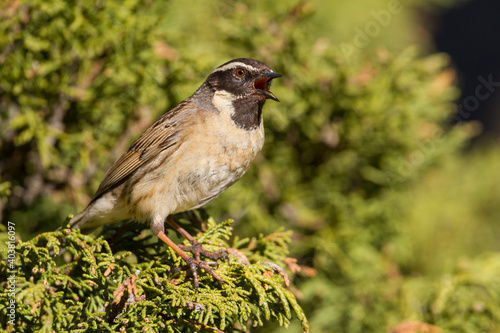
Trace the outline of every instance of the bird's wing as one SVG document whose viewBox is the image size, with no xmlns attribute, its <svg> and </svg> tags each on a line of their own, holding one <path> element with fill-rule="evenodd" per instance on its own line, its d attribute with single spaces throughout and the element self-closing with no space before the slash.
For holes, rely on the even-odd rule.
<svg viewBox="0 0 500 333">
<path fill-rule="evenodd" d="M 179 147 L 180 143 L 178 139 L 180 129 L 185 116 L 196 110 L 196 108 L 189 100 L 185 100 L 172 110 L 166 113 L 145 131 L 130 147 L 127 152 L 120 157 L 111 167 L 107 172 L 91 202 L 95 201 L 103 194 L 123 182 L 140 167 L 164 151 L 170 149 L 172 153 Z"/>
</svg>

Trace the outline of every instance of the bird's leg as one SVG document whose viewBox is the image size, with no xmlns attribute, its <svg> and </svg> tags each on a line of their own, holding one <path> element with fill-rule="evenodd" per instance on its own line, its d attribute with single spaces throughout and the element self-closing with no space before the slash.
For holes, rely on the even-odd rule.
<svg viewBox="0 0 500 333">
<path fill-rule="evenodd" d="M 187 264 L 188 268 L 192 271 L 195 289 L 198 290 L 199 286 L 197 268 L 201 268 L 210 274 L 217 280 L 221 283 L 226 283 L 223 279 L 216 274 L 208 265 L 217 265 L 217 262 L 207 262 L 198 260 L 193 258 L 188 255 L 176 244 L 169 238 L 167 236 L 162 228 L 158 228 L 152 227 L 151 229 L 155 235 L 159 238 L 176 252 Z"/>
<path fill-rule="evenodd" d="M 229 257 L 226 250 L 222 249 L 217 251 L 211 251 L 205 250 L 197 240 L 192 237 L 189 233 L 173 220 L 173 218 L 171 215 L 167 217 L 167 223 L 171 226 L 183 236 L 192 244 L 191 246 L 179 245 L 182 250 L 190 252 L 194 254 L 197 261 L 200 261 L 200 254 L 204 256 L 213 260 L 224 259 L 229 263 Z"/>
</svg>

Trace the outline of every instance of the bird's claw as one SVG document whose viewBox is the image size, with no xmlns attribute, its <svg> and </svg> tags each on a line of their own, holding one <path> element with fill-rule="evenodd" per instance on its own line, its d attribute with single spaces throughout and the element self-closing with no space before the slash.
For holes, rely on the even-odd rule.
<svg viewBox="0 0 500 333">
<path fill-rule="evenodd" d="M 194 284 L 197 291 L 199 287 L 197 269 L 199 268 L 203 269 L 211 275 L 218 281 L 221 283 L 228 283 L 215 273 L 215 272 L 210 266 L 216 266 L 217 269 L 219 265 L 216 261 L 201 261 L 201 255 L 213 260 L 224 259 L 229 263 L 229 257 L 226 250 L 222 249 L 217 251 L 209 251 L 203 248 L 201 244 L 195 240 L 191 241 L 192 246 L 178 245 L 184 251 L 191 252 L 194 256 L 194 258 L 189 257 L 185 260 L 187 264 L 186 266 L 180 268 L 179 270 L 185 270 L 189 268 L 193 275 Z"/>
<path fill-rule="evenodd" d="M 230 260 L 227 251 L 223 249 L 216 251 L 211 251 L 205 250 L 199 242 L 195 240 L 191 241 L 192 246 L 179 245 L 180 248 L 185 251 L 193 253 L 197 261 L 201 261 L 200 259 L 200 255 L 202 255 L 213 260 L 223 259 L 227 261 L 229 265 L 230 264 Z"/>
<path fill-rule="evenodd" d="M 190 269 L 193 275 L 194 286 L 196 291 L 198 291 L 199 286 L 197 269 L 202 268 L 211 275 L 218 281 L 221 283 L 228 283 L 218 275 L 210 266 L 218 266 L 218 262 L 202 261 L 189 257 L 185 260 L 187 265 L 178 268 L 174 271 L 180 271 Z"/>
</svg>

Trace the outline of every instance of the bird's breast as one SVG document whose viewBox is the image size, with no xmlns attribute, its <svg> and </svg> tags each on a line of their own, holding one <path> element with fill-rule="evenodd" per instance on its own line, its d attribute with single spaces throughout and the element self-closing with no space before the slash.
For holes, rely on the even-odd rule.
<svg viewBox="0 0 500 333">
<path fill-rule="evenodd" d="M 193 163 L 179 174 L 178 181 L 179 206 L 175 211 L 179 212 L 200 207 L 220 194 L 244 175 L 257 155 L 262 149 L 264 142 L 264 130 L 262 125 L 254 130 L 245 130 L 238 127 L 221 113 L 217 114 L 212 113 L 192 128 L 192 134 L 190 139 L 186 141 L 186 146 L 183 150 L 184 160 L 189 160 Z"/>
</svg>

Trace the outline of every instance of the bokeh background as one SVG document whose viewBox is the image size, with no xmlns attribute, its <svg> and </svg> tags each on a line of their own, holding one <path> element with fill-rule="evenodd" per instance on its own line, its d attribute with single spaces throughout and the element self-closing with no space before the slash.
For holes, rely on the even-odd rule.
<svg viewBox="0 0 500 333">
<path fill-rule="evenodd" d="M 282 103 L 268 102 L 265 108 L 266 146 L 246 176 L 205 208 L 217 220 L 235 218 L 235 233 L 247 236 L 270 232 L 281 226 L 294 231 L 291 253 L 302 267 L 293 277 L 293 290 L 308 317 L 313 332 L 476 332 L 500 332 L 500 92 L 500 2 L 492 0 L 413 0 L 193 1 L 111 1 L 3 0 L 0 5 L 0 213 L 2 224 L 13 221 L 22 240 L 60 226 L 68 214 L 77 212 L 88 203 L 108 167 L 156 118 L 194 92 L 213 68 L 235 57 L 257 58 L 286 77 L 274 82 L 273 91 Z M 299 322 L 293 322 L 288 332 L 300 332 Z M 271 325 L 260 331 L 282 331 Z"/>
</svg>

